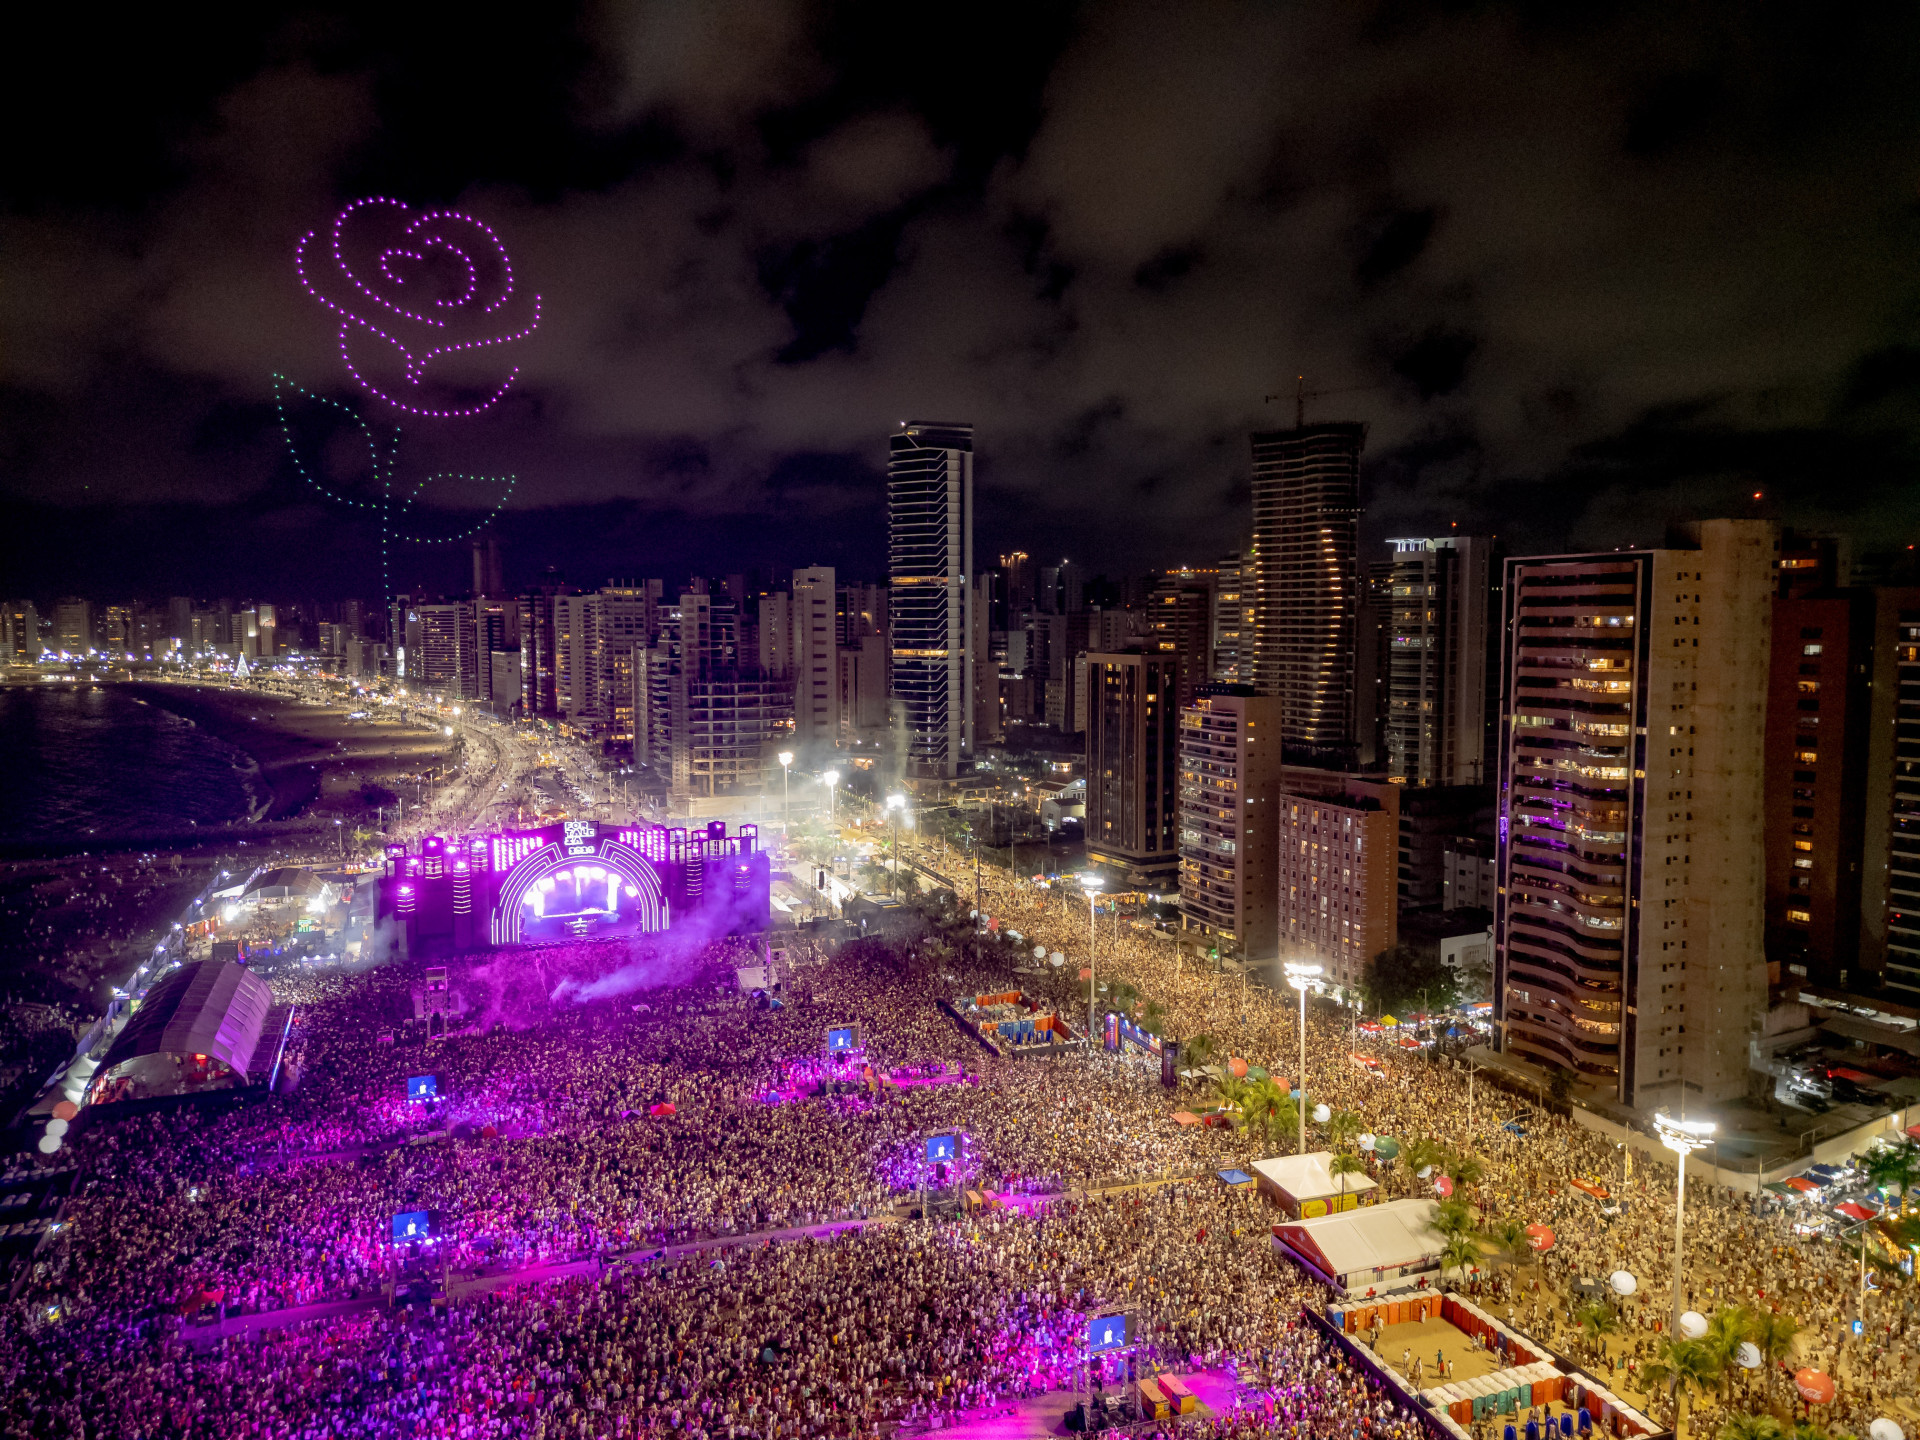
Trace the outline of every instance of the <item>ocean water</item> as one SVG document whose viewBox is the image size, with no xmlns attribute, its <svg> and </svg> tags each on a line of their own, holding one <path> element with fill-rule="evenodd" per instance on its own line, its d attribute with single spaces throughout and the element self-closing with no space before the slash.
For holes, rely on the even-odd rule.
<svg viewBox="0 0 1920 1440">
<path fill-rule="evenodd" d="M 189 825 L 216 826 L 257 813 L 270 796 L 252 759 L 238 748 L 204 733 L 187 720 L 111 686 L 44 683 L 0 686 L 0 840 L 177 831 Z"/>
</svg>

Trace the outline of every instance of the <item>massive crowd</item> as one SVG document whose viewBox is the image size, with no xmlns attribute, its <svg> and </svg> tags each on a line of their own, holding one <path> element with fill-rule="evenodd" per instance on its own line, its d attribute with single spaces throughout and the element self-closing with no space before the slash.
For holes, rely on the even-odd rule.
<svg viewBox="0 0 1920 1440">
<path fill-rule="evenodd" d="M 817 949 L 797 944 L 773 999 L 741 994 L 733 969 L 752 957 L 737 941 L 682 955 L 601 942 L 451 963 L 452 1034 L 428 1040 L 418 968 L 282 967 L 271 982 L 298 1017 L 286 1067 L 293 1087 L 235 1108 L 157 1110 L 75 1132 L 76 1193 L 6 1309 L 0 1434 L 37 1436 L 663 1435 L 750 1440 L 890 1434 L 1067 1385 L 1088 1316 L 1124 1308 L 1140 1319 L 1148 1367 L 1230 1367 L 1247 1405 L 1206 1423 L 1209 1436 L 1414 1435 L 1419 1425 L 1300 1317 L 1312 1287 L 1272 1253 L 1265 1202 L 1217 1183 L 1213 1172 L 1264 1152 L 1256 1137 L 1171 1120 L 1197 1093 L 1168 1094 L 1142 1056 L 994 1056 L 936 1007 L 937 998 L 1022 986 L 1079 1022 L 1085 988 L 1002 942 L 978 945 L 929 931 Z M 1461 1071 L 1385 1053 L 1379 1077 L 1354 1065 L 1345 1017 L 1315 1010 L 1309 1023 L 1308 1087 L 1379 1134 L 1429 1138 L 1482 1156 L 1481 1217 L 1553 1222 L 1563 1241 L 1536 1266 L 1486 1266 L 1467 1280 L 1489 1304 L 1564 1338 L 1577 1282 L 1628 1267 L 1658 1295 L 1670 1245 L 1669 1171 L 1622 1180 L 1614 1147 L 1563 1119 L 1536 1113 L 1521 1140 L 1498 1127 L 1517 1102 L 1482 1098 L 1470 1127 Z M 1836 1419 L 1859 1424 L 1916 1384 L 1911 1312 L 1882 1297 L 1865 1340 L 1850 1338 L 1846 1257 L 1796 1241 L 1772 1208 L 1702 1186 L 1693 1193 L 1691 1247 L 1700 1305 L 1780 1303 L 1809 1323 L 1804 1356 L 1843 1378 Z M 1294 1000 L 1181 964 L 1161 936 L 1103 926 L 1100 971 L 1157 999 L 1172 1028 L 1291 1076 L 1299 1067 Z M 1030 944 L 1084 941 L 1086 908 L 1001 882 L 989 908 Z M 966 1137 L 956 1180 L 987 1203 L 922 1219 L 923 1139 L 948 1130 Z M 1650 1299 L 1596 1357 L 1625 1392 L 1665 1307 Z M 821 1093 L 824 1031 L 860 1024 L 865 1064 Z M 438 1239 L 424 1251 L 391 1242 L 393 1215 L 428 1210 Z M 1600 1176 L 1633 1204 L 1609 1223 L 1569 1181 Z M 443 1308 L 386 1304 L 423 1277 L 452 1298 Z M 439 1099 L 409 1103 L 407 1077 L 433 1074 Z M 1394 1195 L 1416 1182 L 1375 1168 Z"/>
</svg>

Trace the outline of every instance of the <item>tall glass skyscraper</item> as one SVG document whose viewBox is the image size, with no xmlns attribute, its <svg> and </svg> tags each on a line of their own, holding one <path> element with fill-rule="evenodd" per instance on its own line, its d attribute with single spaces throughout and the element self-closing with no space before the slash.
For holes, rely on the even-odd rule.
<svg viewBox="0 0 1920 1440">
<path fill-rule="evenodd" d="M 1242 635 L 1241 679 L 1249 679 L 1258 693 L 1281 700 L 1281 724 L 1288 748 L 1323 754 L 1329 763 L 1350 764 L 1356 733 L 1355 654 L 1359 575 L 1359 460 L 1366 428 L 1356 423 L 1315 424 L 1252 436 L 1254 535 L 1243 571 L 1243 591 L 1252 590 L 1254 619 L 1250 658 Z"/>
<path fill-rule="evenodd" d="M 973 430 L 970 423 L 907 422 L 891 437 L 888 476 L 891 671 L 890 692 L 904 728 L 907 779 L 952 779 L 973 755 L 973 667 L 970 662 L 973 549 Z"/>
</svg>

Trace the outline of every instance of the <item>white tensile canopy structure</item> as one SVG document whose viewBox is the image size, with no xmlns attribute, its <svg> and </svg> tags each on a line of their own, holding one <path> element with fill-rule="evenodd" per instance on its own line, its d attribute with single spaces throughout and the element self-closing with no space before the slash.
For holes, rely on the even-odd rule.
<svg viewBox="0 0 1920 1440">
<path fill-rule="evenodd" d="M 1283 1222 L 1272 1227 L 1275 1247 L 1290 1252 L 1347 1291 L 1389 1283 L 1437 1270 L 1444 1239 L 1433 1226 L 1437 1203 L 1427 1199 L 1408 1199 L 1307 1220 Z"/>
<path fill-rule="evenodd" d="M 1379 1185 L 1362 1171 L 1335 1177 L 1331 1171 L 1331 1152 L 1325 1151 L 1257 1160 L 1250 1167 L 1262 1192 L 1282 1205 L 1290 1215 L 1306 1218 L 1337 1210 L 1373 1205 Z"/>
</svg>

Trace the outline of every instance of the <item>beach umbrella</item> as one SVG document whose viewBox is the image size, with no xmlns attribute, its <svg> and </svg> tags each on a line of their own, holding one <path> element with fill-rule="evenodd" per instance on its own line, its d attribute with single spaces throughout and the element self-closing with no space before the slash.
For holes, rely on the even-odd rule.
<svg viewBox="0 0 1920 1440">
<path fill-rule="evenodd" d="M 1809 1404 L 1825 1404 L 1831 1402 L 1836 1394 L 1833 1380 L 1826 1373 L 1810 1368 L 1804 1368 L 1794 1372 L 1794 1384 L 1802 1399 Z"/>
<path fill-rule="evenodd" d="M 1609 1284 L 1614 1293 L 1623 1297 L 1632 1295 L 1638 1288 L 1637 1278 L 1627 1271 L 1618 1269 L 1609 1278 Z"/>
<path fill-rule="evenodd" d="M 1527 1243 L 1533 1251 L 1543 1253 L 1552 1248 L 1556 1241 L 1555 1233 L 1548 1225 L 1537 1223 L 1526 1227 Z"/>
<path fill-rule="evenodd" d="M 1707 1319 L 1698 1312 L 1689 1310 L 1683 1313 L 1679 1318 L 1678 1327 L 1682 1336 L 1687 1339 L 1698 1339 L 1707 1332 Z"/>
</svg>

